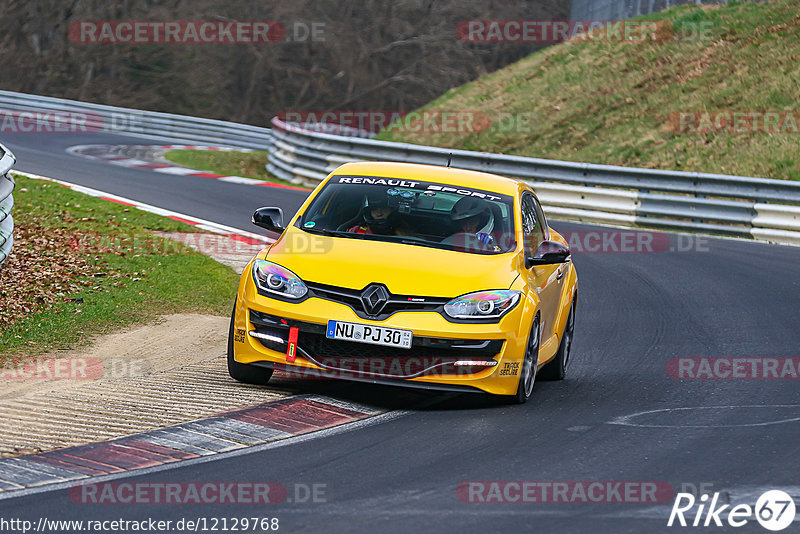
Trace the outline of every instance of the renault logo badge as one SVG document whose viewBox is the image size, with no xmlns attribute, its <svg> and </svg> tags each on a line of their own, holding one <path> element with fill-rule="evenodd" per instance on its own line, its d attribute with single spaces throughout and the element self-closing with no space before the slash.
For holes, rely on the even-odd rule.
<svg viewBox="0 0 800 534">
<path fill-rule="evenodd" d="M 375 316 L 380 314 L 389 299 L 389 292 L 383 285 L 372 284 L 363 291 L 361 295 L 361 301 L 365 310 L 368 315 Z"/>
</svg>

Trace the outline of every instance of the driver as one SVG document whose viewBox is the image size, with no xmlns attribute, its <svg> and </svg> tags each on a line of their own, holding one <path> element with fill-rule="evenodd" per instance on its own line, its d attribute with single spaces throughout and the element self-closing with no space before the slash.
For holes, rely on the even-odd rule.
<svg viewBox="0 0 800 534">
<path fill-rule="evenodd" d="M 450 219 L 459 224 L 461 229 L 441 242 L 445 244 L 455 245 L 461 248 L 471 248 L 477 250 L 498 250 L 492 231 L 494 227 L 494 216 L 489 203 L 482 199 L 471 197 L 464 197 L 456 202 L 450 213 Z"/>
<path fill-rule="evenodd" d="M 394 235 L 397 229 L 400 217 L 396 210 L 389 205 L 389 198 L 385 195 L 368 195 L 361 210 L 362 222 L 348 229 L 348 233 L 387 235 Z"/>
</svg>

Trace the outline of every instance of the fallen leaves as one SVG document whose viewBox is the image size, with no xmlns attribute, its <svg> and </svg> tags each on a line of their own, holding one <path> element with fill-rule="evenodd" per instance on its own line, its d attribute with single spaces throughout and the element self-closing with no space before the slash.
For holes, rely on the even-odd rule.
<svg viewBox="0 0 800 534">
<path fill-rule="evenodd" d="M 0 272 L 0 330 L 5 328 L 31 314 L 57 303 L 71 300 L 77 304 L 83 304 L 83 298 L 71 298 L 67 296 L 83 291 L 97 283 L 92 277 L 108 275 L 109 269 L 100 255 L 103 251 L 86 245 L 86 234 L 46 224 L 34 216 L 26 215 L 16 217 L 14 231 L 15 241 L 12 253 Z"/>
</svg>

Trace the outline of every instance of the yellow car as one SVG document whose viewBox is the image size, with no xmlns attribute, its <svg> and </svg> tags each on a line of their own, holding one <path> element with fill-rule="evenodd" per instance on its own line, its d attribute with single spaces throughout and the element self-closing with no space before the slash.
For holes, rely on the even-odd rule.
<svg viewBox="0 0 800 534">
<path fill-rule="evenodd" d="M 569 362 L 577 298 L 577 277 L 565 239 L 548 226 L 537 196 L 526 183 L 490 174 L 430 165 L 367 162 L 346 164 L 333 171 L 313 192 L 285 226 L 280 208 L 261 208 L 254 213 L 252 223 L 281 234 L 275 243 L 259 253 L 246 268 L 240 281 L 231 321 L 227 365 L 232 378 L 246 383 L 265 384 L 277 368 L 294 376 L 327 377 L 423 388 L 502 395 L 522 404 L 531 396 L 535 378 L 562 380 Z"/>
</svg>

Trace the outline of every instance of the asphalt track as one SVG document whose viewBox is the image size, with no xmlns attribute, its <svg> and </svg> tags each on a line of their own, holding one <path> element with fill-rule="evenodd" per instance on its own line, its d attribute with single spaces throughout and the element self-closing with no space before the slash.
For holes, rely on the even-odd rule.
<svg viewBox="0 0 800 534">
<path fill-rule="evenodd" d="M 18 161 L 14 168 L 18 170 L 52 177 L 133 199 L 144 203 L 209 220 L 252 232 L 259 232 L 258 228 L 250 225 L 250 216 L 255 209 L 266 204 L 283 206 L 287 212 L 294 213 L 305 197 L 295 191 L 269 187 L 244 186 L 240 184 L 218 182 L 217 180 L 175 175 L 165 175 L 149 171 L 115 166 L 66 153 L 66 148 L 80 144 L 165 144 L 161 141 L 97 133 L 76 135 L 35 134 L 9 134 L 0 136 L 0 141 L 11 149 Z"/>
<path fill-rule="evenodd" d="M 459 500 L 456 489 L 467 481 L 666 481 L 678 492 L 684 484 L 705 484 L 731 502 L 753 503 L 764 490 L 785 488 L 800 506 L 800 382 L 791 379 L 677 380 L 667 374 L 667 360 L 679 357 L 771 358 L 800 356 L 800 249 L 732 240 L 706 239 L 690 250 L 655 253 L 575 253 L 581 293 L 571 367 L 566 382 L 538 382 L 531 403 L 513 407 L 480 396 L 419 393 L 377 386 L 309 381 L 304 390 L 409 411 L 401 416 L 346 432 L 329 434 L 249 454 L 125 478 L 126 482 L 276 481 L 291 489 L 296 484 L 325 484 L 324 502 L 289 502 L 267 505 L 115 505 L 75 504 L 64 489 L 0 501 L 0 517 L 101 520 L 153 518 L 176 521 L 182 518 L 278 517 L 281 532 L 555 532 L 632 533 L 683 530 L 767 532 L 754 521 L 742 528 L 667 528 L 672 499 L 659 504 L 617 503 L 470 503 Z M 17 154 L 19 170 L 40 173 L 250 231 L 249 216 L 257 206 L 278 204 L 291 213 L 301 202 L 303 193 L 119 168 L 64 153 L 66 147 L 85 143 L 134 144 L 147 140 L 104 135 L 17 135 L 1 138 Z M 592 227 L 556 222 L 556 230 L 583 231 Z M 786 532 L 800 531 L 797 521 Z"/>
</svg>

